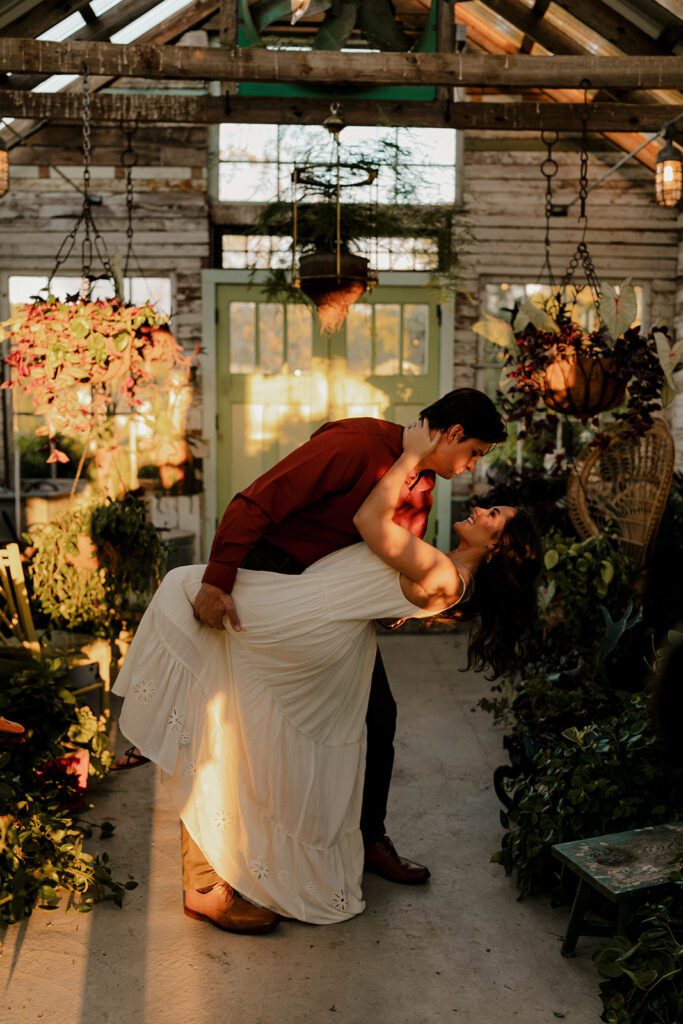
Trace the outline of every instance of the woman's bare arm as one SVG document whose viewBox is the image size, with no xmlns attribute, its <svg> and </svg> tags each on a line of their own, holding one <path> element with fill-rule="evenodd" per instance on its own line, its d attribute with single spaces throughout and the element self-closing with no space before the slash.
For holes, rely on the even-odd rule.
<svg viewBox="0 0 683 1024">
<path fill-rule="evenodd" d="M 440 597 L 457 599 L 462 589 L 462 583 L 453 563 L 447 556 L 394 522 L 393 519 L 403 484 L 408 476 L 415 471 L 420 462 L 435 446 L 438 440 L 430 437 L 428 423 L 418 427 L 406 428 L 404 442 L 404 452 L 377 484 L 354 516 L 354 524 L 367 544 L 382 560 L 420 586 L 425 595 L 424 602 Z M 420 607 L 426 605 L 420 600 Z"/>
</svg>

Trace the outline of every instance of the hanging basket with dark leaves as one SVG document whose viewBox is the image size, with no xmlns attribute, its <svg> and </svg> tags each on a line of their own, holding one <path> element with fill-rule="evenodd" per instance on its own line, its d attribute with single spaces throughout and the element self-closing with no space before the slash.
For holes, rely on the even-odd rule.
<svg viewBox="0 0 683 1024">
<path fill-rule="evenodd" d="M 617 290 L 605 284 L 598 309 L 599 327 L 589 332 L 573 321 L 567 307 L 553 300 L 541 307 L 527 297 L 518 307 L 512 323 L 489 315 L 475 325 L 475 330 L 499 348 L 502 367 L 500 390 L 501 407 L 508 419 L 519 423 L 521 435 L 538 437 L 557 424 L 558 414 L 575 417 L 600 428 L 596 416 L 612 409 L 619 428 L 608 433 L 598 430 L 594 439 L 598 445 L 616 437 L 639 438 L 650 428 L 653 416 L 672 400 L 677 391 L 672 373 L 683 355 L 683 342 L 672 346 L 666 326 L 656 326 L 645 334 L 638 325 L 632 326 L 636 313 L 635 291 L 628 279 Z"/>
</svg>

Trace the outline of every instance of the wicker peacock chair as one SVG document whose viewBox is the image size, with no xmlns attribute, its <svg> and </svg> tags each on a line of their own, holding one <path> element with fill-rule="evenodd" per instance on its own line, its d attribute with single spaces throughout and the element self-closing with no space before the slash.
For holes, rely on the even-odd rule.
<svg viewBox="0 0 683 1024">
<path fill-rule="evenodd" d="M 587 446 L 582 449 L 569 476 L 567 493 L 568 509 L 574 526 L 582 540 L 603 532 L 616 536 L 622 548 L 636 568 L 644 572 L 660 523 L 672 483 L 674 460 L 674 442 L 668 426 L 663 420 L 657 419 L 651 429 L 636 443 L 616 440 L 606 449 Z"/>
</svg>

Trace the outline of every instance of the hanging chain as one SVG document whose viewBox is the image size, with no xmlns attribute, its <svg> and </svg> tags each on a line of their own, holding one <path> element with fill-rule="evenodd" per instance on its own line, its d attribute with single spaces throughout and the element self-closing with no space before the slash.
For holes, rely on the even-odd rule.
<svg viewBox="0 0 683 1024">
<path fill-rule="evenodd" d="M 133 137 L 138 128 L 137 123 L 125 129 L 126 145 L 121 154 L 121 163 L 125 171 L 125 187 L 127 220 L 126 229 L 127 246 L 123 269 L 124 278 L 128 276 L 130 262 L 133 252 L 133 212 L 134 194 L 132 172 L 138 161 L 138 155 L 133 146 Z"/>
<path fill-rule="evenodd" d="M 579 220 L 583 222 L 581 238 L 574 253 L 571 258 L 560 285 L 561 292 L 565 291 L 572 281 L 574 275 L 580 264 L 587 284 L 590 289 L 597 311 L 599 307 L 601 293 L 601 284 L 586 240 L 588 224 L 587 210 L 588 180 L 588 128 L 589 106 L 588 95 L 589 83 L 584 82 L 584 103 L 581 116 L 582 120 L 582 133 L 580 159 L 579 192 L 580 209 Z M 577 293 L 581 290 L 579 286 Z"/>
<path fill-rule="evenodd" d="M 81 282 L 78 296 L 82 302 L 89 299 L 93 277 L 92 272 L 93 252 L 97 255 L 108 277 L 115 281 L 111 262 L 104 240 L 97 227 L 92 214 L 93 197 L 90 192 L 92 156 L 91 121 L 89 69 L 87 63 L 83 68 L 82 145 L 83 153 L 83 201 L 81 211 L 74 225 L 62 241 L 58 249 L 53 268 L 48 279 L 47 291 L 49 295 L 52 282 L 61 266 L 68 260 L 74 248 L 81 225 L 84 233 L 81 248 Z"/>
<path fill-rule="evenodd" d="M 90 100 L 89 77 L 89 66 L 84 64 L 83 73 L 82 143 L 84 165 L 83 170 L 83 212 L 84 234 L 81 248 L 82 262 L 82 275 L 80 291 L 80 298 L 85 301 L 89 298 L 91 284 L 92 256 L 93 249 L 90 235 L 91 225 L 90 206 L 91 152 Z"/>
<path fill-rule="evenodd" d="M 554 276 L 551 263 L 550 219 L 552 215 L 553 203 L 552 181 L 558 172 L 559 168 L 557 163 L 553 156 L 553 147 L 559 141 L 559 133 L 555 131 L 542 131 L 541 136 L 542 141 L 546 148 L 546 155 L 541 164 L 540 170 L 546 182 L 545 199 L 545 223 L 544 250 L 545 256 L 543 265 L 539 274 L 539 283 L 546 272 L 552 290 L 554 288 Z"/>
</svg>

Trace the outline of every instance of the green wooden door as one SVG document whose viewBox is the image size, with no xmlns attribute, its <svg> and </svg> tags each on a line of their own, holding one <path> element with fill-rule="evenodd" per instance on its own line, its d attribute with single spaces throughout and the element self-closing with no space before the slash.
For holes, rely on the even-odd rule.
<svg viewBox="0 0 683 1024">
<path fill-rule="evenodd" d="M 328 420 L 354 416 L 371 416 L 406 423 L 438 396 L 439 331 L 437 298 L 432 289 L 415 287 L 380 287 L 351 307 L 343 330 L 329 337 L 319 333 L 316 317 L 306 305 L 271 302 L 259 286 L 216 285 L 217 317 L 217 512 L 219 517 L 231 497 L 309 437 L 314 430 Z"/>
</svg>

